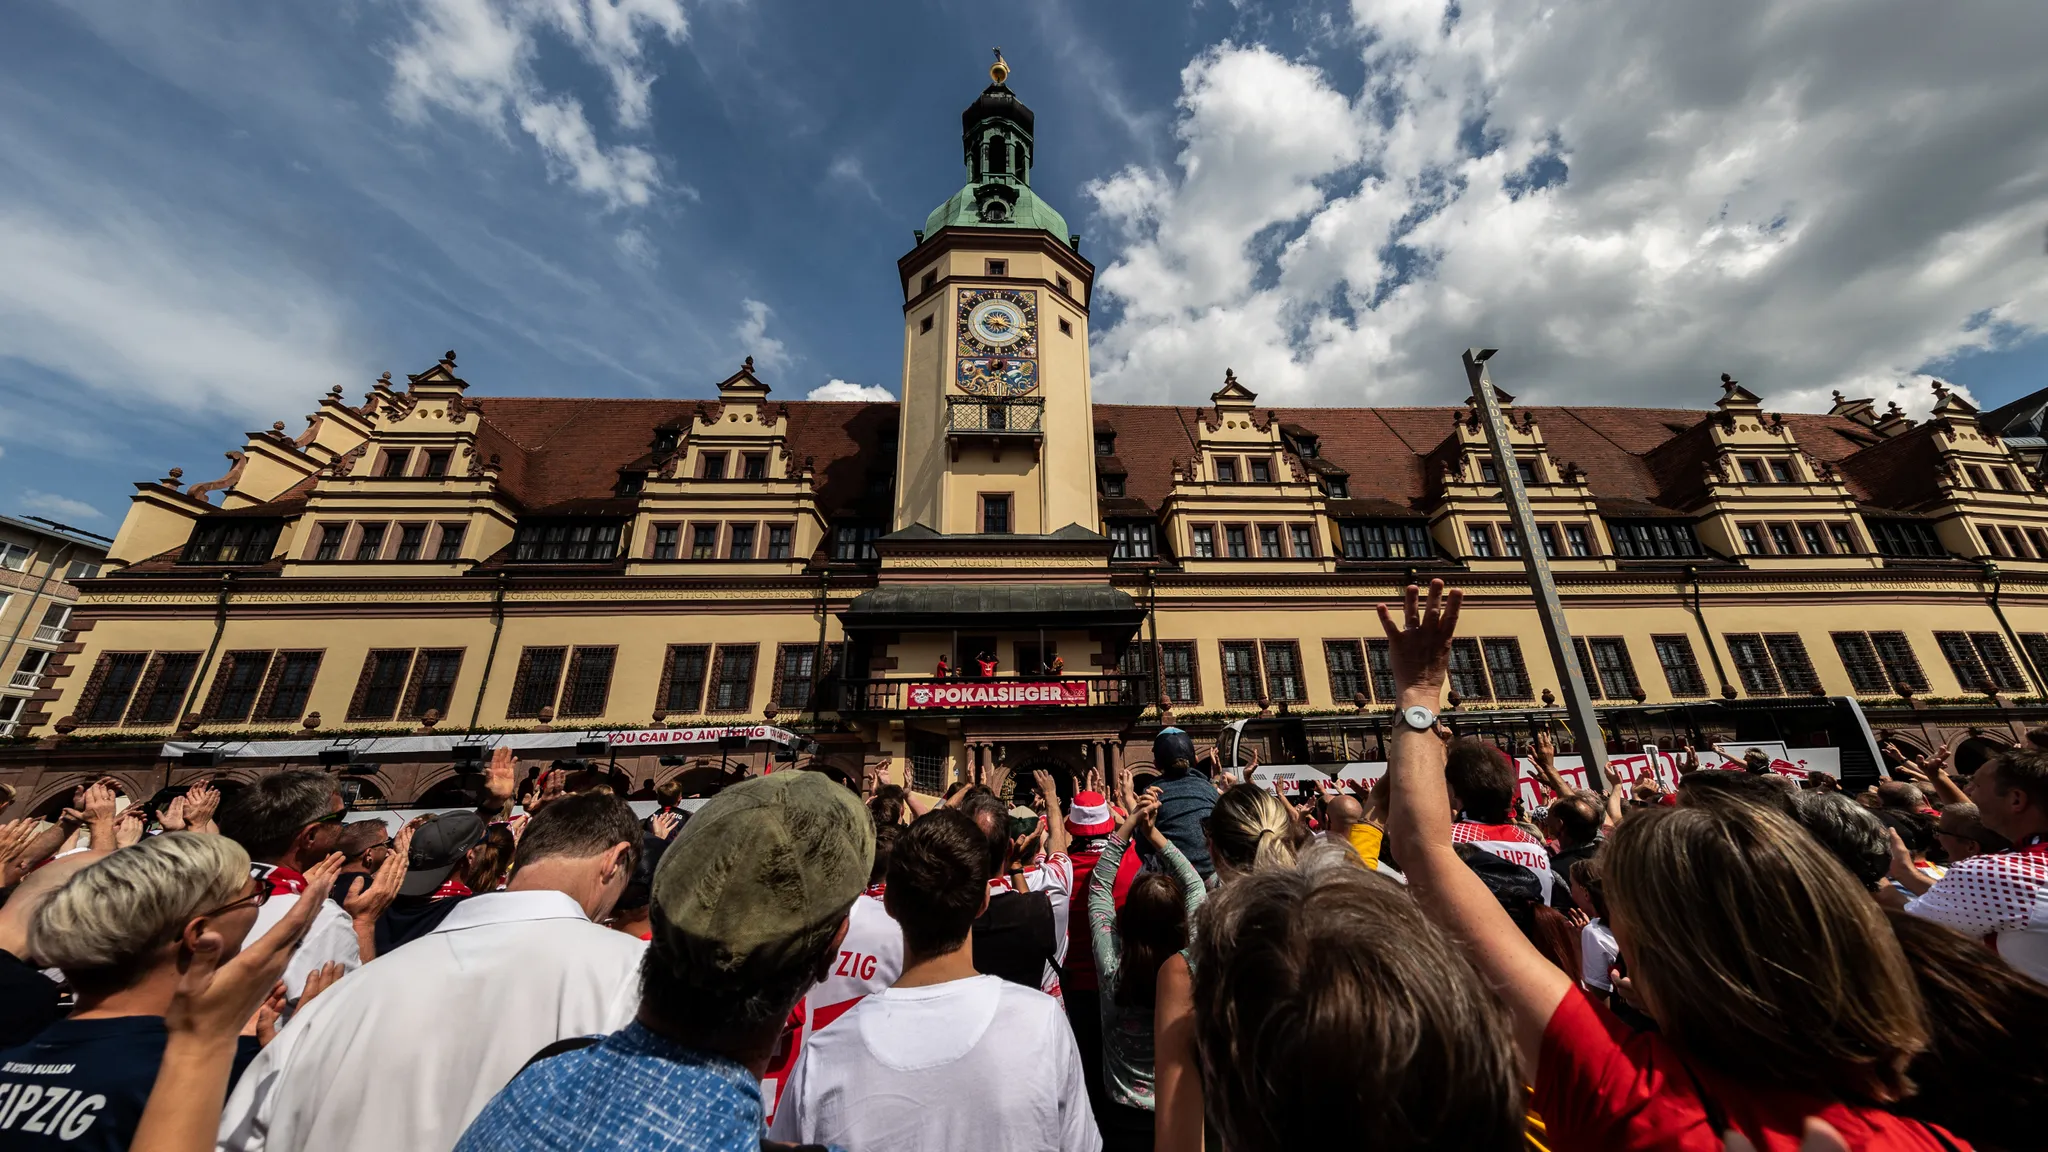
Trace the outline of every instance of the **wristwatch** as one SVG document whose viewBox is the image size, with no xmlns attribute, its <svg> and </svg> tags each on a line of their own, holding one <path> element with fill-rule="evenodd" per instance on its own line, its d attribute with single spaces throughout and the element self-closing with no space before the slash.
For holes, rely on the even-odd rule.
<svg viewBox="0 0 2048 1152">
<path fill-rule="evenodd" d="M 1432 729 L 1437 719 L 1438 713 L 1428 706 L 1417 704 L 1401 710 L 1396 714 L 1403 725 L 1418 731 L 1428 731 Z"/>
</svg>

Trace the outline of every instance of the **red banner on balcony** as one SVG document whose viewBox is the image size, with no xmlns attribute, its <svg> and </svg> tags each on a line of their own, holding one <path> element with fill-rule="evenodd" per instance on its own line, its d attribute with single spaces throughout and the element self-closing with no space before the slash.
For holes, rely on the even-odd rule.
<svg viewBox="0 0 2048 1152">
<path fill-rule="evenodd" d="M 1084 706 L 1089 703 L 1088 683 L 1084 681 L 1045 681 L 994 680 L 954 682 L 918 683 L 909 686 L 905 697 L 908 708 Z"/>
</svg>

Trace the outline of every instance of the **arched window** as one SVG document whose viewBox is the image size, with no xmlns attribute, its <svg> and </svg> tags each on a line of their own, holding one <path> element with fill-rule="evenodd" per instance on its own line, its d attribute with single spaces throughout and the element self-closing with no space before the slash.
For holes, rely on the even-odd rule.
<svg viewBox="0 0 2048 1152">
<path fill-rule="evenodd" d="M 987 148 L 986 170 L 989 175 L 1005 175 L 1008 170 L 1008 145 L 1004 137 L 997 135 L 990 139 Z"/>
</svg>

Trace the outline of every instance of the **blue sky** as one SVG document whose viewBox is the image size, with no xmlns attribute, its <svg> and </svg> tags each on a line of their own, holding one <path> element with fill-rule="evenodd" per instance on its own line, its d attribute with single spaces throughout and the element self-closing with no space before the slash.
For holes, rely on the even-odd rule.
<svg viewBox="0 0 2048 1152">
<path fill-rule="evenodd" d="M 336 0 L 327 4 L 20 0 L 0 51 L 0 511 L 43 514 L 110 534 L 137 479 L 215 477 L 244 432 L 280 419 L 293 431 L 332 384 L 358 397 L 379 371 L 419 371 L 450 347 L 481 394 L 700 396 L 752 353 L 778 395 L 796 398 L 832 381 L 895 388 L 902 348 L 894 264 L 929 210 L 959 186 L 958 121 L 1000 43 L 1039 125 L 1036 189 L 1066 215 L 1101 271 L 1094 328 L 1098 400 L 1202 401 L 1228 365 L 1274 402 L 1423 404 L 1452 400 L 1465 343 L 1499 343 L 1502 385 L 1545 402 L 1706 404 L 1725 370 L 1785 407 L 1823 407 L 1833 387 L 1922 407 L 1927 371 L 1959 383 L 1987 407 L 2042 385 L 2048 171 L 2043 82 L 2024 48 L 2048 40 L 2048 16 L 2030 9 L 1929 23 L 1908 5 L 1870 2 L 1823 14 L 1792 0 L 1730 0 L 1711 18 L 1599 0 L 1547 19 L 1532 0 L 1301 5 L 688 3 L 683 0 Z"/>
</svg>

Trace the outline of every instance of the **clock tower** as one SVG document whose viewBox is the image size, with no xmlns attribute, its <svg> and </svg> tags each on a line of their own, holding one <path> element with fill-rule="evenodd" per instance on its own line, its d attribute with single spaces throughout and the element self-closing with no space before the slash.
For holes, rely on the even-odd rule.
<svg viewBox="0 0 2048 1152">
<path fill-rule="evenodd" d="M 963 113 L 962 148 L 968 183 L 931 213 L 899 268 L 905 302 L 905 354 L 894 530 L 919 524 L 943 534 L 1049 534 L 1071 525 L 1099 533 L 1087 327 L 1093 266 L 1079 255 L 1079 239 L 1030 186 L 1035 160 L 1034 115 L 1005 84 L 1010 71 L 998 50 L 989 85 Z"/>
</svg>

